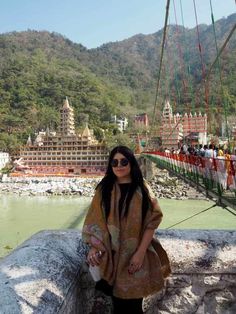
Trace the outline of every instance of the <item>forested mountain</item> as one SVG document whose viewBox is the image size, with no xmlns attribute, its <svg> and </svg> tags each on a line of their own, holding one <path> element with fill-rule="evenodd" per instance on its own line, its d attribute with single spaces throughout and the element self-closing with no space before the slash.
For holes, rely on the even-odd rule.
<svg viewBox="0 0 236 314">
<path fill-rule="evenodd" d="M 87 49 L 80 44 L 76 44 L 57 33 L 41 32 L 29 30 L 24 32 L 13 32 L 0 35 L 0 149 L 12 150 L 25 140 L 29 134 L 46 127 L 56 128 L 58 121 L 58 110 L 66 95 L 75 109 L 76 123 L 79 128 L 88 118 L 91 127 L 107 127 L 107 122 L 113 113 L 131 115 L 143 111 L 152 112 L 154 102 L 163 30 L 150 35 L 144 35 L 140 34 L 119 42 L 105 44 L 96 49 Z M 216 50 L 212 26 L 200 25 L 199 27 L 202 56 L 201 60 L 198 49 L 199 45 L 196 29 L 189 29 L 171 25 L 168 26 L 167 39 L 158 105 L 161 109 L 163 98 L 167 95 L 174 101 L 178 110 L 182 110 L 189 106 L 193 109 L 204 109 L 203 100 L 201 95 L 204 91 L 203 85 L 200 89 L 202 79 L 202 60 L 206 70 L 216 57 Z M 227 104 L 230 114 L 235 114 L 236 106 L 236 86 L 235 82 L 236 54 L 236 37 L 234 33 L 220 60 L 224 93 L 227 98 Z M 212 75 L 210 82 L 209 105 L 212 109 L 219 112 L 223 111 L 221 92 L 219 85 L 220 78 L 217 66 Z M 236 18 L 235 14 L 216 22 L 217 43 L 220 48 L 234 25 Z M 195 89 L 199 89 L 199 94 L 195 95 Z"/>
<path fill-rule="evenodd" d="M 110 81 L 121 86 L 127 86 L 132 89 L 135 99 L 135 104 L 146 109 L 147 104 L 153 105 L 154 97 L 154 93 L 156 86 L 160 55 L 163 30 L 150 35 L 144 35 L 140 34 L 120 42 L 106 44 L 96 49 L 91 49 L 84 59 L 85 64 L 93 71 L 97 73 L 104 78 L 108 77 Z M 212 25 L 199 25 L 199 31 L 200 43 L 198 42 L 197 28 L 189 29 L 180 26 L 168 25 L 166 49 L 164 56 L 164 65 L 161 78 L 162 96 L 166 93 L 172 95 L 171 99 L 174 99 L 173 94 L 179 94 L 180 98 L 177 101 L 177 107 L 181 108 L 181 104 L 190 103 L 196 101 L 196 96 L 194 91 L 199 88 L 203 94 L 204 90 L 202 87 L 202 67 L 204 67 L 204 73 L 207 74 L 207 70 L 216 57 L 216 51 L 214 34 Z M 221 57 L 221 63 L 223 84 L 227 91 L 233 98 L 235 103 L 236 90 L 235 85 L 236 73 L 235 69 L 236 65 L 236 36 L 235 31 Z M 220 49 L 236 22 L 236 13 L 227 18 L 221 19 L 215 23 L 215 27 L 218 50 Z M 218 66 L 216 66 L 210 78 L 211 92 L 210 96 L 214 95 L 213 103 L 220 98 L 219 91 L 219 77 Z M 202 60 L 199 51 L 199 43 L 201 46 Z M 166 92 L 166 81 L 168 81 L 169 85 Z"/>
</svg>

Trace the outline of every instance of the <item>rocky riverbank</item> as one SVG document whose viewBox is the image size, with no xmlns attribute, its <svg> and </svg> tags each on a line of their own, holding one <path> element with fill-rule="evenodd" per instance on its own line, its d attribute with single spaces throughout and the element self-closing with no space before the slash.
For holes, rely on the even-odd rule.
<svg viewBox="0 0 236 314">
<path fill-rule="evenodd" d="M 207 199 L 205 195 L 187 183 L 175 176 L 169 174 L 168 170 L 164 170 L 157 168 L 155 171 L 153 178 L 151 179 L 149 183 L 153 191 L 157 197 L 158 198 L 178 199 L 182 200 L 187 199 Z"/>
<path fill-rule="evenodd" d="M 4 176 L 0 182 L 0 194 L 15 194 L 24 196 L 45 195 L 49 196 L 52 195 L 77 195 L 91 197 L 94 193 L 95 188 L 100 181 L 102 177 L 90 178 L 76 178 L 54 177 L 10 177 Z M 206 199 L 205 195 L 201 193 L 180 179 L 174 176 L 171 176 L 167 170 L 156 169 L 153 178 L 149 182 L 150 185 L 153 191 L 158 198 L 181 199 Z"/>
<path fill-rule="evenodd" d="M 0 194 L 16 194 L 24 196 L 45 195 L 49 196 L 52 195 L 78 195 L 83 196 L 90 197 L 94 194 L 94 190 L 98 183 L 101 179 L 101 177 L 91 178 L 76 178 L 54 177 L 7 177 L 3 177 L 0 183 Z"/>
</svg>

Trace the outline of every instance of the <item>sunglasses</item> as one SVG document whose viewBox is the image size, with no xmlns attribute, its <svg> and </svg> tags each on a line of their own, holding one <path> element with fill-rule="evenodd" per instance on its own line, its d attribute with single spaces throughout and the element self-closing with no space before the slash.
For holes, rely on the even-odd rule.
<svg viewBox="0 0 236 314">
<path fill-rule="evenodd" d="M 120 159 L 121 160 L 117 159 L 113 159 L 111 162 L 111 167 L 117 167 L 119 165 L 123 167 L 127 166 L 129 163 L 128 159 L 124 158 Z"/>
</svg>

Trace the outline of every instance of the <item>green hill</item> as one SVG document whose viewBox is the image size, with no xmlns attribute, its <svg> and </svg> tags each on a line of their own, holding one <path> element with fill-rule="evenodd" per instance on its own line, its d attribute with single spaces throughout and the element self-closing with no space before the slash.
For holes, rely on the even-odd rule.
<svg viewBox="0 0 236 314">
<path fill-rule="evenodd" d="M 111 114 L 126 114 L 130 118 L 136 113 L 145 111 L 151 114 L 153 110 L 161 45 L 163 30 L 150 35 L 139 34 L 123 41 L 105 44 L 95 49 L 87 49 L 80 44 L 76 44 L 57 33 L 42 32 L 29 30 L 24 32 L 5 33 L 0 35 L 0 149 L 13 151 L 26 140 L 28 134 L 48 127 L 56 129 L 59 120 L 58 111 L 66 95 L 74 108 L 77 127 L 81 127 L 84 122 L 88 120 L 91 126 L 95 128 L 102 127 L 107 128 Z M 206 109 L 203 101 L 202 66 L 199 54 L 196 30 L 168 25 L 167 48 L 164 57 L 164 64 L 158 101 L 158 110 L 160 110 L 164 96 L 169 96 L 180 112 L 189 108 L 193 110 Z M 236 39 L 234 34 L 221 57 L 222 77 L 224 92 L 227 98 L 227 109 L 230 115 L 235 115 L 236 109 L 236 90 L 235 83 L 236 53 Z M 214 59 L 216 55 L 212 26 L 199 25 L 203 61 L 207 69 Z M 224 111 L 219 83 L 219 74 L 217 68 L 212 73 L 210 83 L 209 104 L 211 111 L 216 112 L 221 116 Z M 235 23 L 236 14 L 216 22 L 217 43 L 220 48 Z M 199 88 L 198 101 L 195 92 Z"/>
</svg>

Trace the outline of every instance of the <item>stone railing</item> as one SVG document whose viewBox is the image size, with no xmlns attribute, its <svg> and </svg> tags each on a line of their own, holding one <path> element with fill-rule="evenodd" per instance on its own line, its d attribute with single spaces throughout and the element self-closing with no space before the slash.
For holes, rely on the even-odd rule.
<svg viewBox="0 0 236 314">
<path fill-rule="evenodd" d="M 94 290 L 94 284 L 89 274 L 85 261 L 87 247 L 82 243 L 80 231 L 75 230 L 68 230 L 64 231 L 43 231 L 36 234 L 22 244 L 0 262 L 0 313 L 9 314 L 32 313 L 36 314 L 63 313 L 100 314 L 112 313 L 111 300 L 98 292 Z M 235 267 L 236 245 L 236 231 L 200 230 L 158 230 L 156 234 L 167 251 L 171 261 L 172 269 L 172 274 L 167 280 L 165 289 L 160 293 L 146 298 L 144 302 L 145 312 L 149 314 L 160 313 L 175 313 L 188 314 L 195 313 L 199 314 L 204 313 L 236 313 L 235 297 L 236 293 L 236 271 Z"/>
</svg>

